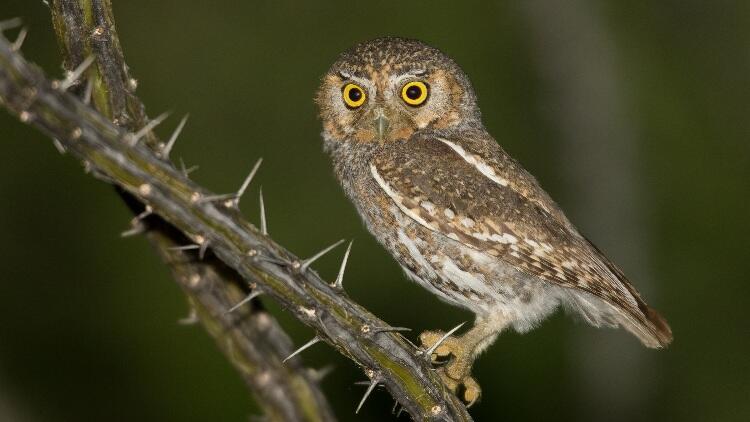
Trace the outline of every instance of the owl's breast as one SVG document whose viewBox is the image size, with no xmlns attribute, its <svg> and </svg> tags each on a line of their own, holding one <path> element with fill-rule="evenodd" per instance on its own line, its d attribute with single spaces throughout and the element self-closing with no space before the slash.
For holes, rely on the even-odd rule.
<svg viewBox="0 0 750 422">
<path fill-rule="evenodd" d="M 382 243 L 395 222 L 393 214 L 389 210 L 393 203 L 377 184 L 370 173 L 370 163 L 378 147 L 367 144 L 359 144 L 355 142 L 343 142 L 328 140 L 326 149 L 330 154 L 333 161 L 334 174 L 347 196 L 355 206 L 368 229 Z"/>
</svg>

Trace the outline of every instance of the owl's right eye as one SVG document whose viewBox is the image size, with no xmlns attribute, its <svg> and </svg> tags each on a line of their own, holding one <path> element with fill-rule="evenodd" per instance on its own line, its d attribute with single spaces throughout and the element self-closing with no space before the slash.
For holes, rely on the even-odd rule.
<svg viewBox="0 0 750 422">
<path fill-rule="evenodd" d="M 353 109 L 358 108 L 363 105 L 366 99 L 366 95 L 364 91 L 361 87 L 353 83 L 349 83 L 344 86 L 342 94 L 344 102 L 348 107 Z"/>
</svg>

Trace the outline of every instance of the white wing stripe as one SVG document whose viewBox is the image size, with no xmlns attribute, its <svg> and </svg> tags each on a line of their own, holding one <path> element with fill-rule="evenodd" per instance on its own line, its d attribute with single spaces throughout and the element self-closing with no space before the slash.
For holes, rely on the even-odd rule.
<svg viewBox="0 0 750 422">
<path fill-rule="evenodd" d="M 508 186 L 509 182 L 508 180 L 497 175 L 493 168 L 478 156 L 468 153 L 464 148 L 457 144 L 449 141 L 443 138 L 436 138 L 440 141 L 447 145 L 452 149 L 468 163 L 473 166 L 482 174 L 496 183 L 504 187 Z"/>
<path fill-rule="evenodd" d="M 384 191 L 395 203 L 405 214 L 427 228 L 434 230 L 436 229 L 420 216 L 420 215 L 403 205 L 402 197 L 390 187 L 386 181 L 381 177 L 375 165 L 371 163 L 370 166 L 370 172 L 377 183 Z"/>
</svg>

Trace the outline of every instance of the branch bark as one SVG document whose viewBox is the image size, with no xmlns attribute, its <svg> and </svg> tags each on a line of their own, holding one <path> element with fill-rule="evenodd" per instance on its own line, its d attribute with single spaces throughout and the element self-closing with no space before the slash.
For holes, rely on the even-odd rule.
<svg viewBox="0 0 750 422">
<path fill-rule="evenodd" d="M 248 289 L 239 275 L 215 258 L 197 261 L 189 253 L 172 249 L 185 242 L 185 237 L 157 215 L 133 220 L 134 226 L 142 228 L 153 247 L 170 269 L 174 279 L 185 293 L 191 308 L 191 317 L 200 321 L 241 376 L 264 412 L 271 420 L 296 421 L 335 421 L 333 413 L 312 372 L 303 367 L 298 359 L 285 365 L 282 360 L 292 352 L 292 342 L 274 318 L 263 310 L 259 302 L 255 301 L 246 307 L 246 311 L 226 315 L 225 310 L 238 301 Z M 130 76 L 115 28 L 112 8 L 109 0 L 54 0 L 50 6 L 52 20 L 66 71 L 71 72 L 90 56 L 97 58 L 94 64 L 71 90 L 81 98 L 88 95 L 95 109 L 124 129 L 134 131 L 144 126 L 148 120 L 144 106 L 135 93 L 135 80 Z M 144 212 L 144 206 L 125 191 L 117 191 L 136 216 Z M 145 144 L 156 153 L 161 143 L 154 132 L 145 134 Z"/>
<path fill-rule="evenodd" d="M 221 202 L 205 201 L 213 194 L 190 180 L 170 164 L 160 159 L 143 142 L 132 146 L 123 140 L 133 139 L 131 134 L 112 124 L 109 120 L 69 94 L 56 89 L 38 68 L 28 64 L 11 46 L 4 37 L 0 37 L 0 98 L 9 111 L 50 136 L 59 140 L 96 175 L 116 185 L 153 209 L 156 214 L 177 228 L 196 244 L 210 248 L 218 258 L 265 294 L 271 296 L 302 322 L 315 330 L 318 336 L 359 365 L 373 382 L 382 383 L 415 420 L 436 420 L 467 421 L 471 419 L 461 401 L 446 389 L 426 358 L 420 354 L 418 349 L 399 334 L 387 331 L 388 325 L 349 298 L 345 293 L 324 282 L 314 271 L 307 269 L 303 262 L 242 218 L 238 210 Z M 204 288 L 203 280 L 197 279 L 194 289 Z"/>
</svg>

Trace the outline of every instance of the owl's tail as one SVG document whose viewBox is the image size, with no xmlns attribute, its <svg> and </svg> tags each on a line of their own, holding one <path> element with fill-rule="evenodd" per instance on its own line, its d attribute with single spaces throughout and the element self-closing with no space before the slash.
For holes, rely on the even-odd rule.
<svg viewBox="0 0 750 422">
<path fill-rule="evenodd" d="M 635 308 L 630 302 L 626 305 L 601 301 L 609 305 L 612 312 L 610 314 L 616 325 L 620 325 L 640 340 L 644 346 L 651 348 L 665 348 L 672 342 L 673 338 L 671 328 L 663 317 L 656 311 L 647 305 L 638 292 L 632 285 L 619 267 L 607 259 L 604 255 L 592 242 L 588 241 L 589 245 L 597 252 L 603 262 L 614 276 L 629 293 L 635 303 Z"/>
<path fill-rule="evenodd" d="M 626 321 L 622 321 L 624 328 L 639 338 L 644 345 L 651 348 L 665 348 L 672 342 L 673 338 L 672 331 L 666 320 L 655 310 L 647 305 L 640 297 L 636 296 L 636 300 L 638 303 L 638 310 L 633 309 L 627 313 L 634 314 Z"/>
<path fill-rule="evenodd" d="M 626 309 L 608 302 L 589 293 L 568 289 L 563 289 L 561 297 L 566 308 L 581 317 L 590 324 L 596 327 L 622 327 L 635 336 L 648 348 L 663 348 L 669 345 L 673 338 L 671 330 L 667 322 L 660 314 L 650 307 L 635 293 L 634 298 L 638 304 L 638 308 L 630 307 Z"/>
</svg>

